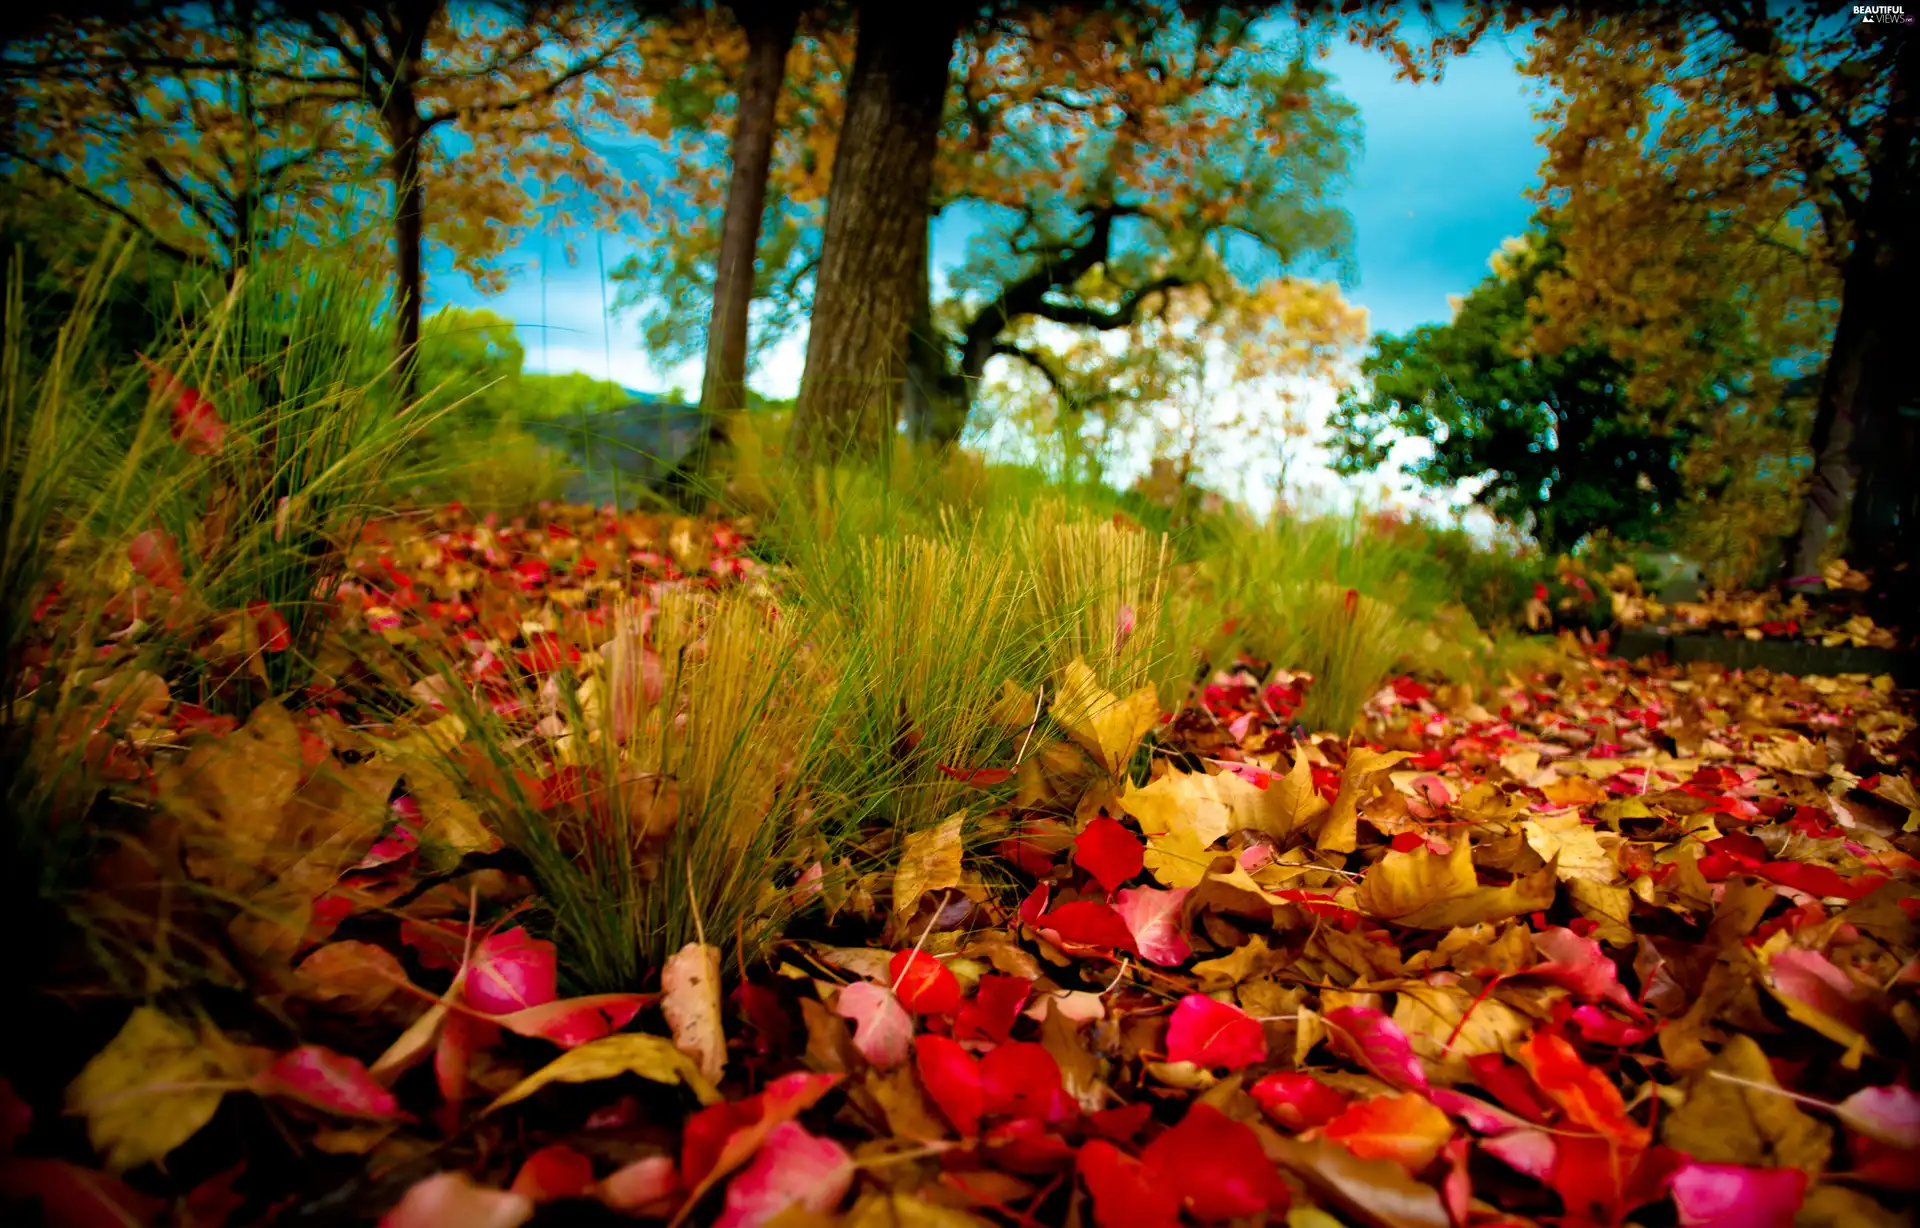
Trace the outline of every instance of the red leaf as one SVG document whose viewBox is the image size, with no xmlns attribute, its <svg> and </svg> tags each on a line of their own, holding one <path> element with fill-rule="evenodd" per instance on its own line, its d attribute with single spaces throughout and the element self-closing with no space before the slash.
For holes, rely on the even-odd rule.
<svg viewBox="0 0 1920 1228">
<path fill-rule="evenodd" d="M 1263 1076 L 1249 1092 L 1269 1117 L 1297 1132 L 1324 1125 L 1338 1116 L 1350 1103 L 1349 1097 L 1308 1074 L 1299 1072 L 1276 1072 Z"/>
<path fill-rule="evenodd" d="M 952 1015 L 960 1009 L 962 991 L 957 978 L 940 960 L 922 951 L 901 951 L 894 954 L 889 963 L 889 975 L 900 1003 L 914 1014 Z"/>
<path fill-rule="evenodd" d="M 1623 1149 L 1636 1153 L 1645 1150 L 1651 1141 L 1650 1131 L 1632 1120 L 1626 1113 L 1624 1101 L 1618 1089 L 1601 1072 L 1585 1063 L 1570 1043 L 1553 1029 L 1541 1029 L 1519 1047 L 1518 1055 L 1538 1088 L 1572 1122 L 1606 1137 Z"/>
<path fill-rule="evenodd" d="M 985 1114 L 1036 1118 L 1056 1124 L 1077 1116 L 1077 1106 L 1064 1089 L 1062 1074 L 1055 1058 L 1045 1047 L 1037 1043 L 1007 1041 L 980 1058 L 979 1068 L 984 1090 Z"/>
<path fill-rule="evenodd" d="M 988 1131 L 982 1139 L 982 1146 L 989 1150 L 996 1164 L 1011 1171 L 1034 1175 L 1050 1174 L 1057 1171 L 1072 1159 L 1075 1150 L 1054 1132 L 1051 1126 L 1037 1118 L 1021 1118 L 1006 1122 Z"/>
<path fill-rule="evenodd" d="M 111 1175 L 59 1160 L 34 1157 L 12 1157 L 0 1162 L 0 1191 L 7 1201 L 30 1201 L 39 1203 L 46 1223 L 69 1228 L 127 1228 L 131 1225 L 158 1224 L 168 1204 L 136 1190 Z"/>
<path fill-rule="evenodd" d="M 1286 1187 L 1252 1130 L 1206 1104 L 1195 1103 L 1178 1125 L 1160 1135 L 1142 1152 L 1142 1160 L 1160 1182 L 1176 1194 L 1187 1211 L 1199 1220 L 1223 1220 L 1268 1211 L 1282 1216 L 1291 1201 Z"/>
<path fill-rule="evenodd" d="M 1804 1200 L 1808 1177 L 1801 1169 L 1757 1169 L 1736 1165 L 1689 1162 L 1672 1177 L 1671 1190 L 1681 1224 L 1690 1228 L 1791 1228 Z"/>
<path fill-rule="evenodd" d="M 1096 1139 L 1083 1144 L 1076 1159 L 1077 1172 L 1092 1196 L 1095 1223 L 1101 1228 L 1171 1228 L 1178 1223 L 1180 1208 L 1178 1197 L 1141 1162 L 1107 1141 Z"/>
<path fill-rule="evenodd" d="M 1141 957 L 1149 962 L 1165 967 L 1178 966 L 1193 954 L 1180 925 L 1181 909 L 1192 888 L 1165 890 L 1148 886 L 1123 889 L 1117 893 L 1115 909 L 1129 927 Z"/>
<path fill-rule="evenodd" d="M 1206 1068 L 1224 1067 L 1237 1070 L 1265 1059 L 1268 1050 L 1263 1026 L 1236 1006 L 1220 1002 L 1201 994 L 1187 994 L 1175 1007 L 1167 1034 L 1167 1054 L 1170 1061 L 1191 1063 Z"/>
<path fill-rule="evenodd" d="M 958 769 L 944 765 L 937 765 L 940 772 L 953 779 L 975 787 L 984 789 L 999 785 L 1012 778 L 1014 774 L 1013 769 L 1001 768 L 984 768 L 969 770 Z"/>
<path fill-rule="evenodd" d="M 1041 917 L 1038 928 L 1052 931 L 1069 944 L 1091 947 L 1109 947 L 1137 954 L 1135 940 L 1127 924 L 1110 905 L 1099 901 L 1079 901 L 1059 906 Z"/>
<path fill-rule="evenodd" d="M 980 1063 L 955 1040 L 937 1035 L 922 1035 L 914 1039 L 916 1067 L 921 1082 L 929 1096 L 963 1138 L 977 1137 L 980 1120 L 986 1110 L 986 1096 Z"/>
<path fill-rule="evenodd" d="M 280 1057 L 254 1080 L 255 1090 L 263 1095 L 281 1096 L 337 1115 L 376 1120 L 398 1120 L 404 1117 L 393 1094 L 375 1080 L 359 1060 L 316 1045 L 306 1045 Z"/>
<path fill-rule="evenodd" d="M 973 1000 L 963 1005 L 956 1019 L 953 1034 L 958 1040 L 985 1040 L 997 1043 L 1007 1039 L 1031 990 L 1032 981 L 1025 977 L 988 974 L 980 978 Z"/>
<path fill-rule="evenodd" d="M 261 650 L 268 653 L 285 652 L 291 645 L 290 630 L 285 620 L 269 603 L 262 601 L 252 601 L 247 603 L 246 609 L 261 645 Z"/>
<path fill-rule="evenodd" d="M 543 1039 L 568 1049 L 605 1037 L 625 1026 L 655 996 L 638 994 L 604 994 L 557 1000 L 511 1013 L 488 1016 L 488 1021 L 519 1035 Z"/>
<path fill-rule="evenodd" d="M 1331 1047 L 1390 1084 L 1403 1090 L 1426 1092 L 1430 1085 L 1426 1071 L 1402 1030 L 1389 1018 L 1375 1008 L 1348 1006 L 1326 1012 Z"/>
<path fill-rule="evenodd" d="M 791 1120 L 770 1131 L 753 1162 L 729 1184 L 723 1212 L 715 1222 L 715 1228 L 757 1228 L 795 1205 L 821 1215 L 832 1211 L 850 1188 L 855 1174 L 852 1157 L 836 1142 L 813 1135 Z"/>
<path fill-rule="evenodd" d="M 187 386 L 177 377 L 143 355 L 136 355 L 150 373 L 149 386 L 152 395 L 162 398 L 172 397 L 170 435 L 190 453 L 196 455 L 212 455 L 223 446 L 227 429 L 213 404 L 198 391 Z"/>
<path fill-rule="evenodd" d="M 160 529 L 150 529 L 135 535 L 128 545 L 128 559 L 135 572 L 143 579 L 157 587 L 177 592 L 183 588 L 184 573 L 175 542 L 170 534 Z"/>
<path fill-rule="evenodd" d="M 379 1220 L 379 1228 L 515 1228 L 531 1219 L 535 1210 L 533 1201 L 523 1194 L 477 1186 L 464 1172 L 441 1172 L 422 1180 L 411 1187 L 396 1206 Z"/>
<path fill-rule="evenodd" d="M 1110 895 L 1122 884 L 1141 872 L 1144 867 L 1144 843 L 1115 819 L 1102 815 L 1092 819 L 1074 841 L 1074 862 L 1088 872 Z"/>
<path fill-rule="evenodd" d="M 503 1015 L 553 1003 L 557 994 L 556 952 L 552 943 L 529 936 L 519 927 L 489 936 L 478 944 L 464 984 L 465 1001 L 475 1009 L 488 1014 Z"/>
<path fill-rule="evenodd" d="M 565 1144 L 551 1144 L 532 1153 L 523 1164 L 510 1187 L 512 1193 L 524 1195 L 537 1203 L 559 1199 L 581 1197 L 594 1185 L 593 1166 L 590 1158 Z"/>
<path fill-rule="evenodd" d="M 1433 1162 L 1454 1131 L 1445 1114 L 1417 1092 L 1390 1096 L 1378 1096 L 1352 1105 L 1325 1127 L 1324 1133 L 1361 1158 L 1388 1158 L 1416 1172 Z"/>
<path fill-rule="evenodd" d="M 710 1187 L 741 1166 L 758 1149 L 776 1126 L 791 1120 L 823 1098 L 843 1076 L 797 1072 L 770 1082 L 760 1093 L 739 1102 L 719 1104 L 703 1110 L 688 1121 L 682 1136 L 681 1175 L 696 1200 Z"/>
</svg>

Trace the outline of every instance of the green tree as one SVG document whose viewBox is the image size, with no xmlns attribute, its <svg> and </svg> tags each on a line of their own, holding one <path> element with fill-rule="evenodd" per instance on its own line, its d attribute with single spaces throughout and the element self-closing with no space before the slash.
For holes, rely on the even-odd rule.
<svg viewBox="0 0 1920 1228">
<path fill-rule="evenodd" d="M 1526 351 L 1532 325 L 1528 305 L 1543 274 L 1555 268 L 1562 253 L 1556 242 L 1537 234 L 1511 244 L 1493 259 L 1495 271 L 1458 304 L 1453 322 L 1380 338 L 1360 369 L 1364 387 L 1344 394 L 1331 421 L 1339 473 L 1369 472 L 1384 463 L 1395 440 L 1404 435 L 1430 441 L 1430 454 L 1405 464 L 1403 471 L 1433 486 L 1483 479 L 1476 501 L 1553 551 L 1564 551 L 1601 530 L 1632 541 L 1660 542 L 1684 495 L 1680 467 L 1693 431 L 1685 421 L 1663 425 L 1633 407 L 1626 390 L 1634 372 L 1602 346 L 1587 343 L 1547 356 Z"/>
</svg>

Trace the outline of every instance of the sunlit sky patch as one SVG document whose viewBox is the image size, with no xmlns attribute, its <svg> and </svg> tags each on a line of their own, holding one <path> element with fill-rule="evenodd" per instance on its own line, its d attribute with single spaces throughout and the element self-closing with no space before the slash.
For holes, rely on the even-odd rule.
<svg viewBox="0 0 1920 1228">
<path fill-rule="evenodd" d="M 1450 319 L 1449 296 L 1463 294 L 1488 273 L 1488 258 L 1504 238 L 1522 233 L 1534 208 L 1524 195 L 1537 181 L 1540 156 L 1531 84 L 1517 72 L 1518 43 L 1489 40 L 1432 84 L 1397 82 L 1385 56 L 1340 43 L 1323 61 L 1338 90 L 1360 108 L 1364 136 L 1343 201 L 1355 223 L 1352 275 L 1342 286 L 1348 299 L 1367 308 L 1373 330 L 1391 333 Z M 484 307 L 516 321 L 531 371 L 582 371 L 642 392 L 697 391 L 698 363 L 661 370 L 643 353 L 633 313 L 608 316 L 616 288 L 603 277 L 633 249 L 632 236 L 550 230 L 528 236 L 505 256 L 514 273 L 504 293 L 484 296 L 442 260 L 431 263 L 427 304 Z M 1290 466 L 1290 482 L 1308 502 L 1376 501 L 1387 485 L 1394 503 L 1414 502 L 1410 482 L 1389 469 L 1362 483 L 1344 484 L 1326 468 L 1324 450 L 1313 448 Z M 1271 498 L 1277 460 L 1249 450 L 1236 461 L 1215 460 L 1202 479 L 1264 511 Z M 779 344 L 750 377 L 755 390 L 774 398 L 794 395 L 805 354 L 802 335 Z M 934 233 L 935 272 L 958 263 L 971 230 L 965 219 L 944 219 Z M 1334 401 L 1331 388 L 1306 390 L 1309 420 L 1322 420 Z"/>
</svg>

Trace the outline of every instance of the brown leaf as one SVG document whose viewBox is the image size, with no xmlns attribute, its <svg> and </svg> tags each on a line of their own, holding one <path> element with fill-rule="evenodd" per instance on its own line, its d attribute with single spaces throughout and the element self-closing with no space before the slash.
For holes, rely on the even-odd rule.
<svg viewBox="0 0 1920 1228">
<path fill-rule="evenodd" d="M 1375 790 L 1379 776 L 1409 756 L 1404 751 L 1380 752 L 1363 747 L 1351 751 L 1344 766 L 1339 791 L 1317 836 L 1317 847 L 1324 852 L 1353 852 L 1357 847 L 1358 805 Z"/>
<path fill-rule="evenodd" d="M 1403 1166 L 1388 1159 L 1363 1159 L 1331 1139 L 1317 1138 L 1310 1141 L 1282 1136 L 1262 1123 L 1252 1125 L 1269 1157 L 1298 1175 L 1315 1195 L 1338 1210 L 1350 1222 L 1372 1228 L 1450 1228 L 1451 1221 L 1439 1193 L 1431 1186 L 1414 1180 Z"/>
</svg>

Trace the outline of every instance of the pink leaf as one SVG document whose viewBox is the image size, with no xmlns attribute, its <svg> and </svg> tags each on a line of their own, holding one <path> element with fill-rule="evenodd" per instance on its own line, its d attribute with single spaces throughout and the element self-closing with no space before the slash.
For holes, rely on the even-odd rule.
<svg viewBox="0 0 1920 1228">
<path fill-rule="evenodd" d="M 1150 887 L 1136 887 L 1118 891 L 1114 909 L 1128 925 L 1142 958 L 1162 967 L 1178 966 L 1193 954 L 1180 924 L 1182 906 L 1192 888 L 1166 890 Z"/>
<path fill-rule="evenodd" d="M 987 1103 L 980 1063 L 955 1040 L 937 1035 L 922 1035 L 914 1039 L 916 1070 L 929 1097 L 963 1138 L 975 1138 Z"/>
<path fill-rule="evenodd" d="M 1110 894 L 1144 868 L 1144 843 L 1115 819 L 1102 815 L 1092 819 L 1074 841 L 1074 862 L 1085 870 Z"/>
<path fill-rule="evenodd" d="M 1480 1141 L 1481 1149 L 1501 1160 L 1520 1173 L 1545 1183 L 1552 1177 L 1557 1156 L 1557 1149 L 1553 1137 L 1541 1131 L 1529 1128 L 1514 1131 Z"/>
<path fill-rule="evenodd" d="M 794 1122 L 785 1122 L 770 1132 L 751 1165 L 734 1178 L 727 1191 L 724 1208 L 714 1228 L 757 1228 L 794 1205 L 822 1215 L 835 1208 L 851 1186 L 855 1173 L 852 1157 L 836 1142 L 813 1135 Z"/>
<path fill-rule="evenodd" d="M 1861 1134 L 1880 1142 L 1902 1149 L 1920 1149 L 1920 1096 L 1904 1085 L 1864 1088 L 1848 1097 L 1836 1107 L 1841 1120 Z"/>
<path fill-rule="evenodd" d="M 855 1023 L 854 1045 L 871 1064 L 882 1069 L 891 1069 L 906 1059 L 913 1031 L 912 1018 L 888 988 L 865 981 L 856 981 L 840 989 L 834 1009 L 839 1015 Z"/>
<path fill-rule="evenodd" d="M 511 1013 L 487 1016 L 489 1021 L 518 1035 L 544 1039 L 568 1049 L 602 1038 L 625 1026 L 654 996 L 638 994 L 604 994 L 557 1000 Z"/>
<path fill-rule="evenodd" d="M 269 603 L 262 601 L 249 601 L 246 609 L 263 652 L 274 653 L 286 651 L 291 645 L 291 633 L 285 620 Z"/>
<path fill-rule="evenodd" d="M 760 1147 L 775 1127 L 791 1120 L 818 1101 L 840 1082 L 842 1076 L 796 1072 L 774 1080 L 756 1095 L 738 1102 L 719 1104 L 703 1110 L 688 1121 L 682 1135 L 681 1174 L 696 1201 L 715 1184 L 746 1162 Z"/>
<path fill-rule="evenodd" d="M 1332 1047 L 1398 1089 L 1426 1092 L 1429 1088 L 1428 1076 L 1405 1034 L 1390 1018 L 1375 1008 L 1349 1006 L 1335 1009 L 1325 1015 Z"/>
<path fill-rule="evenodd" d="M 1206 1068 L 1222 1067 L 1237 1070 L 1265 1059 L 1268 1050 L 1263 1026 L 1236 1006 L 1220 1002 L 1201 994 L 1188 994 L 1175 1007 L 1167 1034 L 1167 1055 L 1170 1061 L 1191 1063 Z"/>
<path fill-rule="evenodd" d="M 183 587 L 184 573 L 175 542 L 172 536 L 163 529 L 150 529 L 135 535 L 128 545 L 128 559 L 136 574 L 152 585 L 178 592 Z"/>
<path fill-rule="evenodd" d="M 1283 1217 L 1290 1200 L 1287 1187 L 1251 1129 L 1206 1104 L 1195 1103 L 1178 1125 L 1160 1135 L 1142 1152 L 1142 1160 L 1158 1181 L 1178 1195 L 1184 1208 L 1198 1220 L 1221 1220 L 1253 1215 L 1267 1211 Z"/>
<path fill-rule="evenodd" d="M 1618 980 L 1618 969 L 1595 939 L 1581 937 L 1565 927 L 1548 927 L 1533 934 L 1534 947 L 1546 957 L 1546 961 L 1525 969 L 1521 975 L 1543 977 L 1567 988 L 1585 1001 L 1605 1000 L 1614 1003 L 1636 1018 L 1644 1018 L 1644 1011 Z"/>
<path fill-rule="evenodd" d="M 956 1019 L 953 1036 L 959 1040 L 981 1040 L 999 1042 L 1007 1039 L 1031 990 L 1032 982 L 1027 977 L 987 974 L 980 978 L 973 1000 L 964 1004 Z"/>
<path fill-rule="evenodd" d="M 612 1209 L 630 1214 L 654 1210 L 654 1204 L 662 1202 L 681 1191 L 678 1166 L 671 1156 L 653 1155 L 634 1161 L 611 1173 L 594 1187 L 592 1194 L 602 1203 Z"/>
<path fill-rule="evenodd" d="M 1774 987 L 1783 997 L 1800 1002 L 1836 1019 L 1859 1031 L 1869 1031 L 1872 1025 L 1866 991 L 1847 974 L 1818 952 L 1799 948 L 1787 948 L 1776 953 L 1769 962 L 1768 973 Z"/>
<path fill-rule="evenodd" d="M 1737 1165 L 1688 1162 L 1672 1176 L 1671 1193 L 1679 1214 L 1679 1222 L 1688 1228 L 1791 1228 L 1801 1207 L 1807 1184 L 1807 1174 L 1799 1169 L 1757 1169 Z"/>
<path fill-rule="evenodd" d="M 557 995 L 556 952 L 552 943 L 530 937 L 519 927 L 489 936 L 477 945 L 464 985 L 465 1000 L 475 1009 L 490 1014 L 506 1014 L 552 1003 Z"/>
<path fill-rule="evenodd" d="M 426 1178 L 412 1186 L 397 1205 L 379 1220 L 379 1228 L 515 1228 L 531 1219 L 535 1210 L 533 1200 L 522 1194 L 477 1186 L 463 1172 L 442 1172 Z"/>
<path fill-rule="evenodd" d="M 942 961 L 924 952 L 908 950 L 894 953 L 889 963 L 889 976 L 901 1004 L 914 1014 L 951 1015 L 959 1011 L 962 993 L 958 980 Z"/>
<path fill-rule="evenodd" d="M 1275 1072 L 1262 1077 L 1250 1090 L 1250 1094 L 1268 1116 L 1296 1132 L 1322 1126 L 1339 1116 L 1349 1104 L 1349 1097 L 1308 1074 L 1300 1072 Z"/>
<path fill-rule="evenodd" d="M 285 1097 L 336 1115 L 377 1120 L 397 1120 L 403 1117 L 393 1093 L 375 1081 L 364 1065 L 356 1059 L 317 1045 L 305 1045 L 281 1057 L 257 1077 L 253 1086 L 259 1094 Z"/>
</svg>

